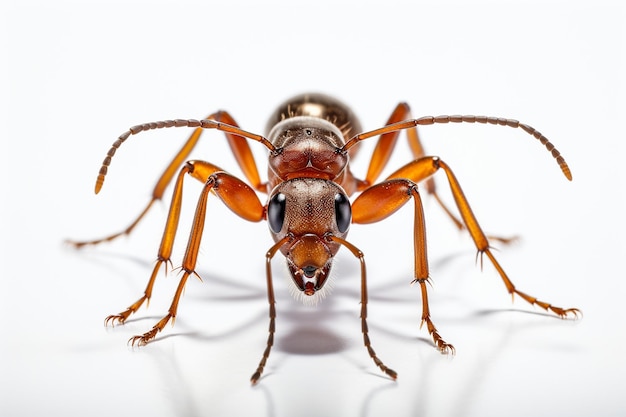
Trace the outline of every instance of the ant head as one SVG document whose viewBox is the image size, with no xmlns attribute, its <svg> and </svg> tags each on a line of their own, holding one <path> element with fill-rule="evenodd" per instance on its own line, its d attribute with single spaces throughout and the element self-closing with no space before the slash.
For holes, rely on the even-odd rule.
<svg viewBox="0 0 626 417">
<path fill-rule="evenodd" d="M 279 248 L 285 257 L 294 284 L 299 292 L 307 296 L 312 296 L 322 289 L 329 276 L 333 258 L 341 246 L 327 238 L 333 236 L 343 238 L 347 235 L 351 221 L 351 204 L 344 190 L 335 183 L 327 180 L 317 178 L 299 177 L 279 184 L 271 193 L 267 206 L 267 218 L 270 230 L 275 241 L 290 237 L 286 244 Z"/>
</svg>

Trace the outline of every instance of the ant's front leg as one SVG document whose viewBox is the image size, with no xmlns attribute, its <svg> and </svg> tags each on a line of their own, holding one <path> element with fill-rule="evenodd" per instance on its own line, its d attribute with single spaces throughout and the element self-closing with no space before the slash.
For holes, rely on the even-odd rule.
<svg viewBox="0 0 626 417">
<path fill-rule="evenodd" d="M 211 190 L 234 212 L 245 219 L 251 221 L 260 221 L 263 217 L 263 207 L 255 193 L 247 184 L 210 163 L 199 161 L 190 161 L 182 169 L 175 189 L 159 253 L 159 262 L 169 262 L 181 208 L 182 194 L 182 185 L 184 174 L 188 174 L 205 184 L 198 202 L 187 247 L 181 268 L 183 273 L 167 315 L 162 318 L 151 330 L 140 336 L 136 336 L 130 339 L 131 344 L 145 344 L 155 337 L 157 333 L 161 331 L 169 321 L 175 319 L 179 302 L 187 279 L 191 275 L 197 275 L 195 269 L 205 221 L 208 196 Z M 110 317 L 106 321 L 124 321 L 118 317 L 123 318 L 134 312 L 133 307 L 142 300 L 140 300 L 120 315 Z M 159 263 L 157 263 L 147 288 L 151 288 Z M 143 298 L 149 298 L 148 292 Z"/>
<path fill-rule="evenodd" d="M 427 257 L 426 234 L 422 201 L 415 182 L 407 179 L 393 179 L 382 182 L 367 189 L 357 197 L 352 206 L 353 210 L 353 223 L 365 224 L 377 222 L 386 218 L 394 213 L 413 197 L 415 204 L 414 217 L 414 269 L 415 277 L 413 282 L 420 285 L 422 297 L 422 309 L 421 326 L 425 323 L 434 343 L 441 352 L 454 354 L 455 350 L 452 345 L 443 340 L 431 318 L 426 284 L 429 278 L 429 270 Z"/>
</svg>

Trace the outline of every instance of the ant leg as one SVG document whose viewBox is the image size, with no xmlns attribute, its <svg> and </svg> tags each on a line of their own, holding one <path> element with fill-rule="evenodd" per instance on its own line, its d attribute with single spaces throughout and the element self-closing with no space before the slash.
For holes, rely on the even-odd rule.
<svg viewBox="0 0 626 417">
<path fill-rule="evenodd" d="M 108 316 L 105 320 L 105 325 L 118 323 L 123 324 L 130 315 L 134 313 L 142 306 L 144 302 L 149 303 L 157 274 L 162 264 L 171 265 L 170 258 L 179 221 L 182 199 L 184 176 L 193 171 L 193 163 L 189 162 L 180 171 L 176 181 L 168 215 L 157 256 L 157 260 L 143 295 L 134 303 L 125 310 L 120 313 Z M 212 172 L 222 171 L 218 167 L 205 162 L 205 174 L 207 178 Z"/>
<path fill-rule="evenodd" d="M 189 275 L 197 275 L 195 268 L 205 220 L 208 194 L 212 190 L 233 211 L 244 219 L 251 221 L 260 221 L 263 216 L 263 208 L 254 191 L 242 181 L 224 172 L 216 166 L 207 162 L 199 161 L 189 161 L 181 170 L 176 185 L 156 264 L 143 297 L 122 313 L 108 317 L 105 322 L 124 322 L 128 316 L 136 311 L 144 301 L 149 300 L 156 275 L 161 264 L 170 262 L 170 258 L 178 225 L 181 208 L 183 179 L 185 174 L 189 174 L 196 179 L 206 183 L 197 206 L 190 236 L 182 267 L 183 275 L 169 310 L 169 314 L 156 324 L 152 330 L 141 336 L 137 336 L 131 339 L 132 344 L 145 344 L 161 331 L 167 322 L 175 317 L 179 300 L 186 281 Z"/>
<path fill-rule="evenodd" d="M 274 342 L 275 324 L 276 313 L 275 308 L 275 299 L 273 287 L 273 283 L 271 269 L 271 261 L 278 250 L 293 237 L 290 236 L 286 236 L 271 247 L 266 254 L 266 268 L 267 290 L 270 322 L 268 331 L 269 331 L 266 347 L 261 360 L 256 370 L 251 378 L 251 383 L 256 384 L 261 377 Z"/>
<path fill-rule="evenodd" d="M 569 308 L 565 309 L 537 299 L 516 289 L 514 285 L 495 258 L 490 249 L 489 242 L 477 221 L 456 177 L 449 166 L 437 157 L 424 157 L 408 164 L 398 170 L 389 177 L 389 179 L 409 179 L 415 182 L 418 182 L 436 173 L 439 169 L 443 169 L 447 177 L 450 188 L 455 201 L 464 223 L 474 242 L 479 254 L 486 254 L 489 259 L 498 272 L 506 287 L 508 292 L 513 296 L 517 294 L 529 303 L 533 305 L 537 305 L 545 310 L 550 311 L 563 318 L 570 314 L 577 317 L 580 312 L 577 308 Z"/>
<path fill-rule="evenodd" d="M 553 144 L 542 134 L 531 126 L 512 119 L 496 117 L 465 115 L 443 115 L 435 117 L 428 116 L 415 119 L 401 120 L 410 116 L 409 106 L 401 102 L 391 116 L 387 125 L 381 128 L 358 134 L 349 139 L 341 150 L 345 152 L 364 140 L 381 135 L 380 142 L 385 137 L 395 137 L 386 135 L 403 130 L 407 130 L 410 145 L 415 158 L 418 159 L 424 156 L 423 149 L 418 137 L 416 127 L 426 125 L 456 123 L 477 123 L 519 128 L 539 141 L 551 154 L 559 166 L 564 176 L 571 181 L 572 175 L 568 165 L 563 157 Z M 373 175 L 369 182 L 367 180 L 359 183 L 359 191 L 371 185 L 386 163 L 395 143 L 395 139 L 386 139 L 391 145 L 381 146 L 380 151 L 377 146 L 376 152 L 380 152 L 380 156 L 375 157 L 381 161 L 376 163 L 376 169 L 372 170 Z M 459 221 L 436 194 L 433 182 L 426 178 L 421 178 L 418 182 L 426 180 L 426 190 L 433 195 L 443 209 L 457 226 L 460 230 L 466 227 L 466 221 Z M 514 238 L 490 237 L 506 244 L 516 239 Z M 402 114 L 402 107 L 406 108 Z"/>
<path fill-rule="evenodd" d="M 429 279 L 429 270 L 427 256 L 426 232 L 422 201 L 415 182 L 408 179 L 391 179 L 370 187 L 358 196 L 353 204 L 353 223 L 365 224 L 377 222 L 390 216 L 412 198 L 415 204 L 414 215 L 414 278 L 413 283 L 419 283 L 422 296 L 422 309 L 421 326 L 425 323 L 434 343 L 441 352 L 454 354 L 455 350 L 453 346 L 443 340 L 431 318 L 426 284 Z"/>
<path fill-rule="evenodd" d="M 105 320 L 105 325 L 118 323 L 123 324 L 129 316 L 137 311 L 142 305 L 145 302 L 149 303 L 157 274 L 162 264 L 166 265 L 171 264 L 170 259 L 175 236 L 179 220 L 184 176 L 190 171 L 187 165 L 181 169 L 177 178 L 163 235 L 157 257 L 157 260 L 143 295 L 134 303 L 125 310 L 120 313 L 113 315 L 109 315 Z"/>
<path fill-rule="evenodd" d="M 381 135 L 372 154 L 366 176 L 364 181 L 359 182 L 358 190 L 363 190 L 374 184 L 387 164 L 395 147 L 400 130 L 394 130 Z M 424 180 L 424 187 L 428 194 L 432 196 L 441 208 L 459 230 L 465 229 L 463 222 L 457 218 L 438 195 L 434 178 L 430 177 Z M 425 156 L 425 152 L 416 126 L 406 128 L 408 142 L 414 159 L 418 159 Z M 402 102 L 398 104 L 385 124 L 389 125 L 412 118 L 411 110 L 407 103 Z M 516 238 L 506 238 L 495 236 L 490 236 L 491 239 L 506 243 L 512 242 Z"/>
<path fill-rule="evenodd" d="M 121 231 L 99 239 L 84 241 L 73 241 L 69 240 L 68 243 L 78 248 L 88 245 L 94 245 L 113 240 L 123 235 L 129 235 L 135 227 L 144 217 L 150 209 L 155 201 L 161 200 L 166 188 L 170 183 L 176 172 L 179 168 L 187 159 L 189 155 L 196 145 L 204 129 L 199 127 L 192 133 L 183 146 L 169 164 L 157 182 L 152 192 L 152 197 L 147 205 L 133 222 L 125 229 Z M 234 134 L 224 131 L 226 137 L 238 163 L 247 178 L 255 189 L 264 192 L 266 191 L 266 184 L 261 182 L 256 164 L 247 140 Z M 206 120 L 210 120 L 231 125 L 231 126 L 238 127 L 235 121 L 230 114 L 224 111 L 220 111 L 208 116 Z M 105 160 L 109 160 L 114 155 L 116 147 L 113 147 Z M 119 138 L 126 140 L 128 132 Z"/>
<path fill-rule="evenodd" d="M 267 193 L 267 183 L 261 182 L 258 169 L 247 139 L 242 137 L 225 131 L 225 135 L 238 164 L 246 178 L 255 190 L 265 193 Z M 228 124 L 237 127 L 239 127 L 235 121 L 228 112 L 223 111 L 219 113 L 220 117 L 213 119 L 208 119 Z"/>
<path fill-rule="evenodd" d="M 364 254 L 360 250 L 350 243 L 338 237 L 330 235 L 326 238 L 344 246 L 351 251 L 354 256 L 358 258 L 361 266 L 361 311 L 360 315 L 362 332 L 365 346 L 370 356 L 376 365 L 385 373 L 394 380 L 397 378 L 397 372 L 386 366 L 378 357 L 371 345 L 367 321 L 367 308 L 368 298 L 366 274 L 366 267 L 364 258 Z"/>
<path fill-rule="evenodd" d="M 374 150 L 371 156 L 367 172 L 365 178 L 359 185 L 359 192 L 367 188 L 374 184 L 387 164 L 394 150 L 400 131 L 396 130 L 381 135 L 377 142 Z M 410 118 L 410 109 L 407 103 L 399 103 L 390 116 L 386 123 L 388 125 Z M 414 127 L 406 130 L 412 150 L 422 155 L 423 151 L 418 135 L 417 128 Z"/>
</svg>

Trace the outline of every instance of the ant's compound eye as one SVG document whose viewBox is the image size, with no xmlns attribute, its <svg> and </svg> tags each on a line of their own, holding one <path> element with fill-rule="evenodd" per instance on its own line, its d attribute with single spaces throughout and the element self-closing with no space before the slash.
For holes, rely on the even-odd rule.
<svg viewBox="0 0 626 417">
<path fill-rule="evenodd" d="M 274 233 L 279 233 L 283 226 L 285 218 L 285 213 L 286 199 L 285 195 L 281 193 L 276 193 L 270 200 L 268 204 L 267 211 L 267 216 L 270 228 Z"/>
<path fill-rule="evenodd" d="M 348 198 L 345 194 L 339 193 L 335 195 L 335 213 L 338 230 L 342 233 L 345 233 L 348 229 L 350 225 L 351 221 L 351 206 L 350 202 Z"/>
</svg>

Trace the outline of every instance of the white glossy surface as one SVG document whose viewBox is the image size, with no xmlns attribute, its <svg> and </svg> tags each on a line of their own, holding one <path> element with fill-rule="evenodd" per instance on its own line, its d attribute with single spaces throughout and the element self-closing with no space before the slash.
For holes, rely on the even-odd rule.
<svg viewBox="0 0 626 417">
<path fill-rule="evenodd" d="M 624 7 L 614 2 L 444 2 L 437 6 L 418 2 L 363 3 L 361 10 L 324 1 L 295 6 L 293 2 L 216 2 L 34 2 L 2 6 L 3 93 L 1 242 L 0 304 L 3 331 L 0 343 L 0 415 L 181 416 L 219 415 L 300 416 L 410 416 L 614 416 L 626 414 L 623 307 L 624 285 L 624 126 Z M 426 205 L 433 285 L 430 291 L 432 315 L 442 335 L 458 349 L 454 359 L 437 354 L 424 328 L 419 330 L 420 299 L 418 287 L 409 287 L 412 272 L 411 205 L 379 225 L 353 227 L 349 239 L 366 253 L 370 283 L 369 325 L 373 346 L 382 359 L 400 374 L 396 383 L 383 376 L 366 354 L 360 335 L 358 262 L 343 250 L 338 258 L 334 293 L 315 309 L 297 304 L 288 293 L 281 260 L 275 260 L 278 319 L 276 341 L 263 379 L 253 388 L 248 382 L 264 348 L 268 325 L 263 256 L 271 243 L 265 224 L 245 224 L 213 199 L 198 271 L 205 281 L 189 280 L 176 323 L 145 348 L 130 349 L 125 340 L 150 328 L 166 310 L 177 282 L 176 274 L 158 280 L 153 301 L 123 327 L 105 330 L 103 318 L 125 307 L 142 293 L 157 249 L 167 204 L 157 206 L 132 237 L 79 252 L 62 247 L 64 237 L 91 238 L 120 229 L 141 209 L 160 170 L 188 133 L 184 131 L 155 132 L 132 138 L 117 154 L 101 195 L 91 194 L 98 166 L 111 142 L 130 125 L 167 118 L 198 117 L 226 108 L 246 130 L 263 132 L 266 118 L 285 97 L 304 91 L 332 93 L 351 104 L 367 130 L 381 126 L 399 100 L 409 101 L 416 116 L 469 113 L 518 118 L 548 135 L 571 165 L 575 181 L 567 183 L 546 151 L 523 132 L 501 127 L 435 126 L 421 129 L 426 147 L 452 165 L 486 231 L 523 237 L 519 243 L 495 253 L 519 288 L 557 305 L 581 307 L 584 320 L 562 322 L 519 300 L 512 304 L 492 266 L 476 267 L 472 242 L 454 229 L 430 199 Z M 221 135 L 209 131 L 195 156 L 239 173 Z M 199 188 L 190 182 L 185 213 L 191 213 Z M 179 264 L 185 241 L 183 233 L 177 242 L 175 266 Z M 403 142 L 392 167 L 408 161 Z M 447 201 L 451 201 L 443 176 L 436 181 Z M 354 168 L 363 174 L 365 157 Z"/>
</svg>

